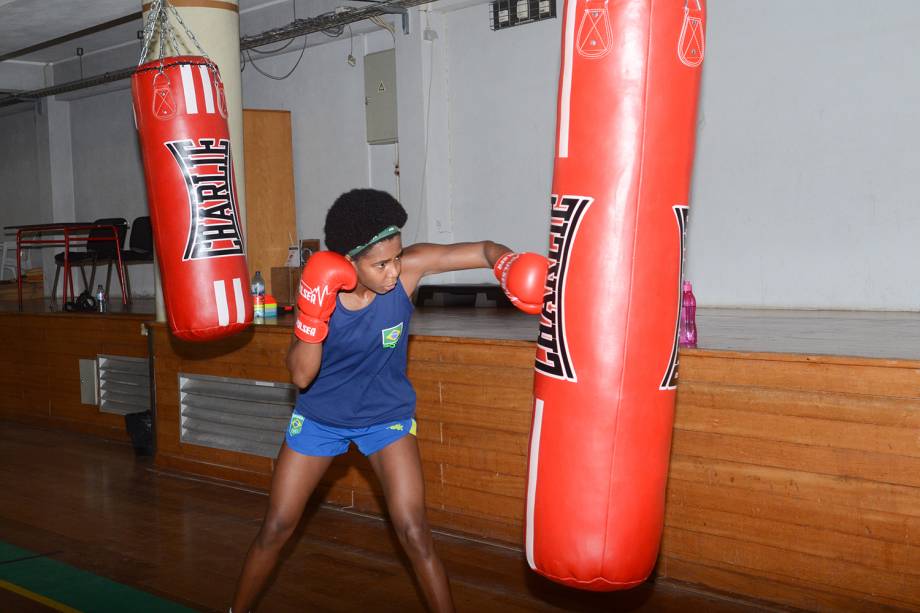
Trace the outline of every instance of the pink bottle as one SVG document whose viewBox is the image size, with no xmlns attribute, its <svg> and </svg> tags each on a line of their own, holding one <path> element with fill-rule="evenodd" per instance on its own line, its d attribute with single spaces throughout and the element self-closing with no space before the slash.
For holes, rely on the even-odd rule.
<svg viewBox="0 0 920 613">
<path fill-rule="evenodd" d="M 697 331 L 695 319 L 696 303 L 695 297 L 692 291 L 692 286 L 690 282 L 684 281 L 683 286 L 681 306 L 679 338 L 679 346 L 694 348 L 697 346 Z"/>
</svg>

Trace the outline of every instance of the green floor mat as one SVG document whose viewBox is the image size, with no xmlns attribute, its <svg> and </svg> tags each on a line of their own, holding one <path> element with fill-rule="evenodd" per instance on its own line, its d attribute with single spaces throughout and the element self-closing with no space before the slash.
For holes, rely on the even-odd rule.
<svg viewBox="0 0 920 613">
<path fill-rule="evenodd" d="M 172 613 L 189 612 L 193 610 L 150 594 L 115 582 L 23 549 L 0 542 L 0 581 L 11 585 L 63 606 L 59 610 L 73 609 L 87 613 L 123 613 L 127 611 L 139 613 Z M 12 590 L 0 583 L 0 589 Z"/>
</svg>

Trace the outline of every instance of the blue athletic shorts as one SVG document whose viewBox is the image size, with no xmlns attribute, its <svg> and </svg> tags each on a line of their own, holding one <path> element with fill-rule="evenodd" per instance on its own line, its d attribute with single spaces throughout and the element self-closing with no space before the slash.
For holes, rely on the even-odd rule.
<svg viewBox="0 0 920 613">
<path fill-rule="evenodd" d="M 295 410 L 292 414 L 291 420 L 285 435 L 286 444 L 293 450 L 304 455 L 317 456 L 337 456 L 346 452 L 351 442 L 355 443 L 362 454 L 369 456 L 406 435 L 416 435 L 416 422 L 412 418 L 404 420 L 357 428 L 336 427 L 313 421 L 300 414 Z"/>
</svg>

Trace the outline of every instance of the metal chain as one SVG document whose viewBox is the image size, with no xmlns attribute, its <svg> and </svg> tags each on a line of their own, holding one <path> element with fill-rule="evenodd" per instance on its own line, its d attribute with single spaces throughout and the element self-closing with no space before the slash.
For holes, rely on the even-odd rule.
<svg viewBox="0 0 920 613">
<path fill-rule="evenodd" d="M 181 55 L 180 45 L 176 36 L 175 28 L 171 27 L 168 23 L 168 14 L 165 10 L 163 13 L 163 22 L 166 27 L 165 31 L 167 39 L 172 50 L 172 55 L 175 56 Z"/>
<path fill-rule="evenodd" d="M 144 25 L 144 43 L 138 65 L 143 64 L 146 60 L 150 44 L 153 38 L 154 31 L 157 29 L 157 24 L 160 12 L 162 8 L 162 0 L 154 0 L 153 4 L 147 16 L 147 19 Z"/>
<path fill-rule="evenodd" d="M 166 49 L 168 42 L 167 33 L 169 29 L 168 18 L 166 11 L 164 10 L 158 14 L 158 60 L 162 61 L 166 53 Z"/>
<path fill-rule="evenodd" d="M 193 33 L 185 23 L 176 9 L 168 0 L 154 0 L 144 27 L 144 43 L 138 65 L 142 64 L 146 61 L 152 41 L 155 37 L 159 39 L 158 52 L 158 59 L 163 60 L 168 46 L 173 55 L 181 55 L 180 46 L 175 30 L 169 22 L 168 16 L 170 12 L 183 29 L 188 39 L 192 41 L 200 54 L 205 58 L 210 59 Z"/>
</svg>

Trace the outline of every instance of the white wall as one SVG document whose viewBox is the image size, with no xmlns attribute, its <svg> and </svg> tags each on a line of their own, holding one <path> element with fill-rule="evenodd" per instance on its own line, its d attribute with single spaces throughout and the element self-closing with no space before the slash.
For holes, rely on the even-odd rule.
<svg viewBox="0 0 920 613">
<path fill-rule="evenodd" d="M 815 308 L 917 310 L 920 305 L 920 274 L 917 266 L 920 223 L 920 105 L 920 78 L 916 58 L 920 56 L 920 4 L 912 0 L 888 0 L 872 7 L 854 0 L 830 0 L 751 2 L 710 0 L 707 55 L 704 67 L 702 103 L 688 237 L 688 271 L 700 304 Z"/>
<path fill-rule="evenodd" d="M 323 238 L 322 230 L 326 211 L 341 193 L 357 187 L 373 187 L 387 191 L 399 198 L 411 216 L 403 233 L 408 237 L 419 237 L 421 160 L 423 144 L 418 20 L 418 11 L 411 15 L 415 24 L 412 37 L 397 33 L 397 88 L 399 95 L 398 121 L 400 141 L 398 145 L 367 145 L 366 138 L 364 76 L 364 55 L 393 47 L 393 39 L 388 32 L 365 25 L 350 37 L 347 32 L 339 38 L 308 48 L 299 66 L 288 79 L 274 80 L 261 74 L 248 64 L 243 73 L 243 107 L 249 109 L 291 110 L 297 227 L 299 238 Z M 265 72 L 278 76 L 286 74 L 295 63 L 302 47 L 302 39 L 298 39 L 287 54 L 269 57 L 254 56 L 257 66 Z M 355 57 L 357 65 L 351 66 L 345 61 L 350 51 Z M 395 174 L 397 158 L 401 162 L 399 179 Z M 317 35 L 311 35 L 310 44 L 315 44 Z"/>
<path fill-rule="evenodd" d="M 263 76 L 247 65 L 243 73 L 243 106 L 247 109 L 267 109 L 288 110 L 292 112 L 293 152 L 298 233 L 301 238 L 321 238 L 325 212 L 339 194 L 354 187 L 370 186 L 369 153 L 365 137 L 363 68 L 363 38 L 359 37 L 358 44 L 362 45 L 354 54 L 360 61 L 355 68 L 345 62 L 349 46 L 348 40 L 339 39 L 324 45 L 309 48 L 296 71 L 287 80 L 275 81 Z M 299 41 L 295 41 L 297 52 L 256 60 L 259 67 L 271 74 L 282 75 L 289 71 L 299 55 Z"/>
<path fill-rule="evenodd" d="M 447 12 L 412 12 L 412 35 L 396 34 L 399 111 L 400 198 L 411 218 L 404 230 L 404 243 L 429 240 L 443 242 L 495 239 L 519 249 L 546 252 L 555 118 L 555 82 L 557 77 L 559 20 L 501 32 L 490 31 L 486 3 L 457 8 L 444 1 Z M 354 43 L 346 36 L 319 47 L 311 47 L 293 76 L 283 81 L 272 81 L 248 67 L 243 73 L 244 107 L 292 110 L 298 231 L 301 237 L 321 237 L 324 213 L 337 195 L 353 187 L 372 186 L 395 193 L 392 176 L 395 153 L 392 146 L 367 145 L 364 114 L 363 55 L 393 46 L 390 34 L 381 31 L 356 35 Z M 260 67 L 276 76 L 288 72 L 299 51 L 256 61 Z M 436 280 L 470 282 L 491 280 L 489 271 L 445 275 Z M 420 34 L 429 23 L 439 36 L 434 42 L 424 41 Z M 352 68 L 344 61 L 353 43 L 358 64 Z"/>
<path fill-rule="evenodd" d="M 547 252 L 549 225 L 549 200 L 552 178 L 561 18 L 498 31 L 489 29 L 489 4 L 478 5 L 447 13 L 445 19 L 446 65 L 441 67 L 448 81 L 446 99 L 450 145 L 448 163 L 452 208 L 446 223 L 451 224 L 455 241 L 469 241 L 491 238 L 519 251 Z M 494 281 L 490 271 L 471 271 L 457 275 L 458 281 L 469 282 Z"/>
</svg>

